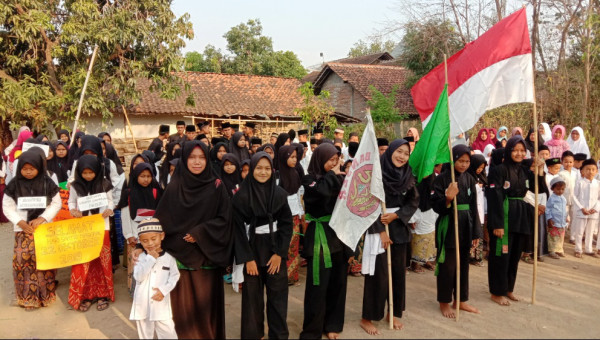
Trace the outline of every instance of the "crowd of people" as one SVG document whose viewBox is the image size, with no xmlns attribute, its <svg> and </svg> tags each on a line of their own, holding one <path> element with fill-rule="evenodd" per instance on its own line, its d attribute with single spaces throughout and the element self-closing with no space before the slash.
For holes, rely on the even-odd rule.
<svg viewBox="0 0 600 340">
<path fill-rule="evenodd" d="M 566 257 L 563 245 L 566 230 L 575 248 L 574 257 L 598 257 L 599 249 L 593 250 L 600 208 L 599 171 L 580 127 L 573 128 L 567 140 L 564 126 L 543 124 L 524 135 L 521 127 L 480 129 L 471 144 L 463 134 L 453 139 L 453 163 L 436 165 L 434 172 L 418 183 L 408 162 L 419 139 L 418 129 L 410 128 L 405 137 L 391 141 L 377 137 L 387 210 L 365 233 L 355 250 L 342 243 L 328 224 L 344 180 L 359 146 L 359 133 L 351 133 L 345 138 L 343 128 L 335 129 L 333 139 L 324 138 L 322 128 L 303 130 L 272 134 L 268 142 L 257 137 L 254 123 L 247 122 L 241 132 L 235 124 L 222 123 L 220 136 L 211 136 L 209 122 L 190 125 L 178 120 L 174 134 L 163 124 L 148 149 L 131 157 L 127 174 L 107 132 L 95 136 L 77 132 L 72 144 L 68 130 L 59 131 L 56 142 L 23 126 L 14 142 L 4 149 L 2 168 L 2 207 L 0 218 L 12 224 L 15 235 L 13 274 L 17 303 L 28 311 L 47 306 L 56 299 L 56 270 L 36 270 L 34 229 L 44 223 L 98 214 L 104 218 L 105 234 L 99 258 L 72 266 L 68 302 L 76 311 L 87 312 L 94 303 L 101 312 L 115 299 L 113 274 L 119 264 L 127 268 L 127 284 L 132 300 L 130 319 L 136 321 L 140 338 L 198 338 L 225 338 L 225 283 L 241 294 L 241 338 L 264 338 L 265 311 L 269 338 L 289 338 L 287 318 L 289 288 L 299 284 L 299 268 L 306 266 L 303 327 L 299 338 L 338 338 L 343 329 L 348 275 L 365 276 L 361 327 L 371 335 L 380 333 L 373 321 L 393 318 L 394 329 L 402 329 L 401 317 L 406 307 L 406 271 L 434 272 L 441 314 L 451 319 L 456 307 L 475 314 L 480 311 L 469 302 L 469 265 L 483 266 L 487 259 L 490 298 L 501 306 L 520 300 L 514 293 L 519 262 Z M 385 251 L 390 246 L 392 257 L 393 316 L 385 312 L 388 298 L 388 266 Z M 101 194 L 106 205 L 85 211 L 81 198 Z M 533 228 L 536 217 L 539 222 L 538 254 L 534 254 Z M 24 197 L 40 198 L 34 208 L 20 204 Z M 533 182 L 537 166 L 539 191 L 537 212 Z M 458 244 L 453 225 L 455 207 L 458 214 Z M 456 287 L 457 269 L 460 265 L 461 285 Z M 460 253 L 459 261 L 453 253 L 458 245 Z M 536 138 L 539 157 L 534 159 Z M 455 299 L 460 288 L 460 302 Z"/>
</svg>

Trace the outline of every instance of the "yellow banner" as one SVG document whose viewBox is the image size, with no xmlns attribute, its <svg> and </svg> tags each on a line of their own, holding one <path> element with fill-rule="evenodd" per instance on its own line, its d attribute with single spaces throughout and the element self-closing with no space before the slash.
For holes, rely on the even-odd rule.
<svg viewBox="0 0 600 340">
<path fill-rule="evenodd" d="M 101 214 L 97 214 L 75 219 L 70 219 L 41 225 L 37 227 L 34 233 L 34 237 L 36 257 L 37 270 L 47 270 L 71 266 L 76 264 L 85 263 L 99 257 L 103 242 L 105 231 L 105 222 Z"/>
</svg>

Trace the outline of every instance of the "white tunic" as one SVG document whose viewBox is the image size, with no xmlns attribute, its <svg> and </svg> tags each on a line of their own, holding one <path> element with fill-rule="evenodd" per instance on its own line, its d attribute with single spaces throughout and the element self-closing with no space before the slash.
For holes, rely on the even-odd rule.
<svg viewBox="0 0 600 340">
<path fill-rule="evenodd" d="M 600 202 L 599 198 L 600 192 L 600 183 L 595 179 L 589 180 L 585 178 L 581 178 L 576 184 L 574 189 L 573 202 L 575 209 L 575 217 L 582 219 L 598 219 L 599 214 L 597 213 L 590 215 L 584 215 L 581 209 L 594 209 L 599 212 L 600 208 Z"/>
<path fill-rule="evenodd" d="M 69 195 L 68 204 L 69 210 L 77 209 L 79 210 L 77 203 L 78 195 L 76 191 L 72 187 L 69 191 Z M 114 206 L 112 192 L 106 192 L 108 202 L 108 206 L 100 207 L 99 212 L 101 215 L 105 210 L 109 209 L 114 210 Z M 105 224 L 105 230 L 110 230 L 110 226 L 109 217 L 104 218 Z"/>
<path fill-rule="evenodd" d="M 140 254 L 138 261 L 134 268 L 133 276 L 136 281 L 136 285 L 133 299 L 133 303 L 130 315 L 130 320 L 138 320 L 147 319 L 150 321 L 172 320 L 172 312 L 170 300 L 170 293 L 175 287 L 180 275 L 175 258 L 166 252 L 156 259 L 150 255 L 144 253 Z M 156 301 L 151 298 L 155 293 L 154 288 L 158 288 L 165 298 L 161 301 Z"/>
<path fill-rule="evenodd" d="M 12 198 L 5 194 L 2 202 L 3 212 L 7 219 L 13 224 L 13 228 L 14 232 L 20 232 L 24 231 L 16 224 L 22 220 L 27 222 L 27 216 L 28 210 L 17 210 L 17 204 Z M 52 199 L 51 203 L 47 206 L 45 210 L 40 216 L 44 218 L 47 222 L 51 222 L 60 210 L 62 205 L 60 195 L 58 192 Z"/>
</svg>

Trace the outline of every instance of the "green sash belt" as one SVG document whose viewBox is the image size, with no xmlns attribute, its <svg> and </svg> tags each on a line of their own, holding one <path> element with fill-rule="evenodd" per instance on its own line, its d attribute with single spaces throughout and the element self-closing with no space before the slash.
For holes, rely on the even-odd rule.
<svg viewBox="0 0 600 340">
<path fill-rule="evenodd" d="M 496 249 L 495 256 L 502 256 L 502 253 L 507 254 L 508 252 L 508 220 L 509 204 L 509 200 L 523 200 L 523 197 L 510 197 L 506 196 L 503 202 L 504 220 L 504 234 L 502 238 L 497 239 Z"/>
<path fill-rule="evenodd" d="M 177 260 L 176 261 L 178 269 L 191 271 L 195 271 L 197 269 L 189 267 L 188 267 L 184 265 L 184 264 Z M 202 266 L 199 268 L 203 269 L 208 270 L 216 269 L 218 267 L 212 266 Z"/>
<path fill-rule="evenodd" d="M 319 275 L 320 267 L 319 263 L 320 261 L 320 253 L 322 247 L 323 253 L 324 258 L 325 268 L 331 268 L 332 264 L 330 251 L 327 240 L 322 223 L 330 221 L 331 215 L 323 216 L 319 218 L 316 218 L 307 213 L 305 215 L 305 219 L 311 222 L 315 222 L 315 234 L 313 254 L 313 285 L 318 286 L 320 283 Z"/>
<path fill-rule="evenodd" d="M 449 223 L 449 219 L 450 215 L 444 215 L 440 220 L 438 228 L 437 237 L 437 241 L 438 245 L 441 249 L 439 257 L 436 264 L 435 275 L 436 277 L 439 273 L 439 264 L 445 262 L 445 241 L 448 229 Z M 469 204 L 457 204 L 457 211 L 465 211 L 470 209 Z"/>
</svg>

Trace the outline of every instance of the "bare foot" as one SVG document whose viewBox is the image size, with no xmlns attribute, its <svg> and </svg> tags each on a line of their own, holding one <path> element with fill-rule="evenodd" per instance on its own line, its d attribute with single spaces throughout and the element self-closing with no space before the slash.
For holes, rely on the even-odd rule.
<svg viewBox="0 0 600 340">
<path fill-rule="evenodd" d="M 403 324 L 401 323 L 399 318 L 395 317 L 394 316 L 393 323 L 393 329 L 396 330 L 402 330 L 403 328 Z M 389 312 L 386 317 L 386 320 L 389 324 L 389 319 L 390 317 Z"/>
<path fill-rule="evenodd" d="M 330 332 L 326 334 L 328 339 L 339 339 L 339 333 L 331 332 Z"/>
<path fill-rule="evenodd" d="M 480 314 L 480 311 L 475 307 L 470 305 L 465 302 L 460 302 L 460 307 L 459 305 L 460 310 L 463 310 L 467 312 L 478 314 Z M 453 309 L 456 309 L 456 302 L 454 302 L 452 306 Z"/>
<path fill-rule="evenodd" d="M 508 292 L 507 295 L 507 297 L 511 300 L 516 302 L 520 301 L 520 298 L 516 297 L 512 292 Z"/>
<path fill-rule="evenodd" d="M 442 313 L 443 316 L 447 318 L 455 318 L 454 308 L 453 310 L 450 305 L 451 304 L 445 303 L 440 303 L 440 309 Z"/>
<path fill-rule="evenodd" d="M 509 306 L 510 304 L 510 302 L 503 296 L 493 295 L 492 293 L 491 298 L 491 300 L 502 306 Z"/>
<path fill-rule="evenodd" d="M 370 335 L 377 335 L 381 334 L 378 330 L 372 323 L 370 320 L 362 319 L 361 318 L 360 324 L 361 328 L 367 333 Z"/>
</svg>

